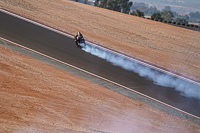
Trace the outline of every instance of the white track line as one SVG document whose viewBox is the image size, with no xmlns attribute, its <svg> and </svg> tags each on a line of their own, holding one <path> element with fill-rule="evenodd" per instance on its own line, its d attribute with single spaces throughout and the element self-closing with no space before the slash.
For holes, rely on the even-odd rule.
<svg viewBox="0 0 200 133">
<path fill-rule="evenodd" d="M 82 69 L 72 65 L 59 60 L 44 54 L 34 50 L 21 45 L 14 42 L 8 40 L 4 38 L 0 37 L 0 41 L 1 40 L 5 41 L 14 45 L 22 48 L 35 53 L 50 59 L 65 65 L 76 69 L 83 72 L 98 78 L 113 84 L 123 88 L 127 90 L 135 93 L 149 99 L 161 104 L 171 108 L 178 111 L 190 116 L 191 116 L 200 120 L 200 117 L 194 115 L 189 113 L 177 108 L 165 103 L 151 97 L 141 93 L 137 91 L 131 89 L 127 87 L 112 81 L 97 75 Z"/>
<path fill-rule="evenodd" d="M 122 85 L 107 79 L 89 72 L 87 71 L 72 65 L 59 60 L 44 54 L 26 47 L 16 43 L 8 40 L 1 37 L 0 38 L 0 39 L 7 42 L 12 43 L 12 44 L 22 48 L 40 55 L 55 61 L 71 67 L 83 72 L 89 74 L 93 76 L 101 79 L 116 85 L 130 91 L 140 95 L 156 102 L 171 108 L 188 115 L 198 119 L 200 120 L 200 117 L 194 115 L 184 111 L 172 106 L 158 100 L 148 96 L 136 91 Z M 53 31 L 69 37 L 72 38 L 73 38 L 73 36 L 69 34 L 63 32 L 54 28 L 48 26 L 34 21 L 16 14 L 10 12 L 0 8 L 0 12 L 1 11 L 8 14 L 16 17 L 21 19 L 32 23 L 42 27 Z M 92 43 L 88 41 L 86 42 L 92 45 L 96 45 L 94 46 L 101 48 L 105 50 L 119 55 L 124 57 L 135 61 L 142 64 L 147 65 L 145 66 L 155 67 L 155 69 L 159 70 L 161 68 L 158 68 L 156 67 L 146 63 L 130 57 L 124 55 L 113 50 L 107 49 L 103 47 L 99 46 L 96 44 Z M 169 72 L 165 70 L 162 69 L 160 70 L 163 71 L 167 73 L 171 73 L 171 72 Z M 197 82 L 192 80 L 192 82 L 197 84 L 200 85 L 200 83 Z M 180 76 L 175 74 L 171 74 L 176 75 L 178 77 Z M 188 82 L 189 80 L 191 80 L 186 78 Z M 186 77 L 182 77 L 182 79 L 184 78 Z"/>
</svg>

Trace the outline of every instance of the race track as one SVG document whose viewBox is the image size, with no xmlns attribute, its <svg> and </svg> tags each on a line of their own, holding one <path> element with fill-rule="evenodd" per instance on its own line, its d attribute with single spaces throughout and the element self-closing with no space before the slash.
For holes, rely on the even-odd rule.
<svg viewBox="0 0 200 133">
<path fill-rule="evenodd" d="M 6 14 L 0 11 L 0 37 L 7 39 L 27 47 L 62 61 L 78 67 L 85 70 L 105 78 L 125 86 L 137 91 L 154 98 L 168 104 L 187 112 L 200 117 L 200 100 L 193 98 L 184 97 L 177 91 L 173 88 L 164 87 L 156 85 L 152 81 L 140 76 L 136 73 L 129 71 L 117 66 L 112 65 L 111 63 L 98 57 L 94 56 L 79 49 L 74 46 L 74 40 L 68 37 L 52 31 L 33 24 Z"/>
</svg>

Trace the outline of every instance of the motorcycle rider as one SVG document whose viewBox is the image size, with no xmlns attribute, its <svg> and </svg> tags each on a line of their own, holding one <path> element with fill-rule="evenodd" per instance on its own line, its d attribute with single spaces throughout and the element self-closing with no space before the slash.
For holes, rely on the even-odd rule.
<svg viewBox="0 0 200 133">
<path fill-rule="evenodd" d="M 80 39 L 84 38 L 83 37 L 83 35 L 78 31 L 75 37 L 75 42 L 78 47 L 78 42 L 80 42 Z"/>
</svg>

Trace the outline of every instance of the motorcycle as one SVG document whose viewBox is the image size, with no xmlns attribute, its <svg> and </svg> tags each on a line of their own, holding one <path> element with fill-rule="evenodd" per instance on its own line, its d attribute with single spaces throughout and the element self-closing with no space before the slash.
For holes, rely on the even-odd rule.
<svg viewBox="0 0 200 133">
<path fill-rule="evenodd" d="M 85 46 L 85 41 L 83 37 L 76 37 L 75 35 L 75 39 L 76 47 L 79 48 L 84 48 Z"/>
</svg>

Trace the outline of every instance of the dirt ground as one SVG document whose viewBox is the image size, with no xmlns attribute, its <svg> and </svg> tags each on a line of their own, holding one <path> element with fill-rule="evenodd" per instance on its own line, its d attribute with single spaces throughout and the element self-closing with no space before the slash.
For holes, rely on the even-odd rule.
<svg viewBox="0 0 200 133">
<path fill-rule="evenodd" d="M 173 116 L 166 114 L 139 102 L 127 98 L 117 93 L 101 87 L 83 79 L 47 65 L 35 60 L 16 53 L 3 47 L 0 47 L 0 132 L 14 132 L 16 133 L 31 132 L 100 132 L 104 133 L 113 132 L 120 133 L 141 132 L 167 132 L 181 132 L 185 133 L 192 132 L 196 133 L 200 132 L 200 126 Z M 70 33 L 75 34 L 78 30 L 82 32 L 87 39 L 136 57 L 159 65 L 199 80 L 200 53 L 199 39 L 200 33 L 155 22 L 132 16 L 101 9 L 65 0 L 45 0 L 41 1 L 37 0 L 0 0 L 0 7 L 7 9 L 60 29 Z"/>
<path fill-rule="evenodd" d="M 200 32 L 194 31 L 165 24 L 137 17 L 95 7 L 79 3 L 66 0 L 14 0 L 0 0 L 0 7 L 10 10 L 17 13 L 35 20 L 39 21 L 57 28 L 72 34 L 76 34 L 77 31 L 81 31 L 86 39 L 91 41 L 96 42 L 107 47 L 120 51 L 124 53 L 146 61 L 168 69 L 194 79 L 200 81 Z"/>
<path fill-rule="evenodd" d="M 145 133 L 149 132 L 156 133 L 169 133 L 176 132 L 187 133 L 189 132 L 196 133 L 200 132 L 200 125 L 196 125 L 188 121 L 163 113 L 144 104 L 127 98 L 117 93 L 99 86 L 83 79 L 30 58 L 16 53 L 3 47 L 0 47 L 0 117 L 0 132 L 4 133 L 11 132 L 17 133 L 34 132 L 60 132 L 71 132 L 69 133 L 78 132 L 99 132 L 106 133 L 110 132 L 121 133 L 127 133 L 136 132 Z"/>
</svg>

